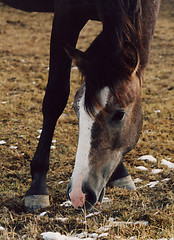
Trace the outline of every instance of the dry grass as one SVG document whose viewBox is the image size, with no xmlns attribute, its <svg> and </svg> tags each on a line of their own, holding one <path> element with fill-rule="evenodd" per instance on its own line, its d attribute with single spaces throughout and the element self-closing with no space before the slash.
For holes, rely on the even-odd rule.
<svg viewBox="0 0 174 240">
<path fill-rule="evenodd" d="M 58 231 L 64 234 L 82 233 L 87 228 L 89 233 L 96 232 L 100 227 L 108 224 L 107 220 L 112 217 L 120 221 L 134 222 L 139 221 L 148 221 L 148 226 L 140 225 L 114 226 L 110 223 L 108 238 L 102 239 L 116 239 L 118 235 L 125 239 L 135 235 L 139 239 L 154 239 L 174 237 L 173 221 L 174 217 L 173 201 L 174 197 L 173 190 L 173 172 L 168 167 L 161 165 L 161 160 L 170 158 L 172 162 L 174 153 L 173 114 L 174 96 L 173 73 L 174 65 L 173 61 L 174 51 L 174 42 L 173 38 L 174 22 L 172 10 L 174 6 L 172 0 L 163 0 L 156 31 L 152 46 L 151 59 L 146 72 L 143 86 L 142 101 L 144 112 L 144 125 L 141 138 L 136 148 L 126 156 L 125 162 L 133 178 L 140 178 L 144 181 L 136 185 L 141 186 L 153 181 L 160 180 L 154 188 L 143 187 L 133 192 L 117 189 L 107 189 L 106 195 L 113 201 L 108 205 L 98 208 L 100 214 L 87 219 L 87 224 L 83 224 L 84 214 L 72 208 L 61 207 L 60 204 L 66 200 L 66 189 L 73 167 L 78 135 L 78 124 L 72 108 L 73 97 L 80 84 L 78 70 L 72 70 L 71 79 L 71 93 L 68 104 L 58 123 L 54 136 L 56 149 L 51 152 L 50 170 L 48 176 L 48 184 L 52 206 L 46 209 L 47 213 L 44 217 L 38 216 L 39 211 L 34 214 L 26 213 L 23 203 L 23 197 L 30 184 L 29 165 L 38 142 L 37 135 L 42 123 L 41 105 L 48 74 L 49 48 L 49 41 L 51 28 L 52 14 L 25 13 L 0 5 L 0 86 L 1 90 L 0 101 L 0 140 L 6 141 L 6 145 L 0 145 L 0 167 L 1 171 L 0 178 L 0 223 L 5 229 L 0 235 L 0 239 L 21 239 L 21 236 L 26 235 L 26 239 L 42 239 L 40 233 L 47 231 Z M 91 22 L 82 33 L 78 45 L 80 49 L 85 49 L 100 29 L 100 25 Z M 138 157 L 145 154 L 150 154 L 157 158 L 158 162 L 154 163 L 142 161 L 136 161 Z M 143 165 L 148 168 L 148 172 L 142 172 L 135 168 L 139 165 Z M 164 170 L 158 174 L 151 174 L 151 169 L 162 168 Z M 65 222 L 61 222 L 57 217 L 65 217 L 70 218 Z M 162 181 L 166 178 L 170 178 L 170 181 Z M 11 150 L 10 146 L 18 146 Z M 58 181 L 64 181 L 63 183 L 58 185 Z"/>
</svg>

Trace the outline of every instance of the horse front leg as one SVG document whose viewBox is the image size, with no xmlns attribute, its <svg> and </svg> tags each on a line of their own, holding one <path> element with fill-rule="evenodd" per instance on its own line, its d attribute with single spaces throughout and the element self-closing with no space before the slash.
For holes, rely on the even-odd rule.
<svg viewBox="0 0 174 240">
<path fill-rule="evenodd" d="M 79 17 L 75 10 L 71 11 L 69 8 L 63 9 L 56 8 L 53 24 L 51 40 L 50 59 L 50 69 L 48 82 L 46 91 L 43 103 L 43 126 L 41 135 L 37 149 L 31 163 L 31 169 L 32 181 L 30 189 L 27 192 L 25 198 L 25 206 L 29 209 L 34 210 L 48 206 L 49 206 L 49 197 L 46 182 L 46 175 L 48 171 L 49 167 L 49 162 L 50 148 L 53 135 L 55 127 L 57 120 L 62 113 L 66 105 L 68 99 L 70 86 L 69 81 L 70 75 L 71 61 L 65 52 L 64 47 L 67 44 L 73 47 L 75 46 L 77 41 L 78 37 L 80 31 L 87 22 L 84 18 Z"/>
</svg>

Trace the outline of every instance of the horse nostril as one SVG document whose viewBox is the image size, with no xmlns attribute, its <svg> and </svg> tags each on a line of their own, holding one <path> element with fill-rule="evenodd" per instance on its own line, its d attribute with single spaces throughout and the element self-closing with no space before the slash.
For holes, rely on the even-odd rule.
<svg viewBox="0 0 174 240">
<path fill-rule="evenodd" d="M 85 204 L 86 209 L 88 210 L 92 208 L 93 206 L 97 201 L 97 197 L 95 193 L 91 188 L 91 187 L 86 184 L 84 184 L 82 188 L 82 192 L 86 195 Z"/>
</svg>

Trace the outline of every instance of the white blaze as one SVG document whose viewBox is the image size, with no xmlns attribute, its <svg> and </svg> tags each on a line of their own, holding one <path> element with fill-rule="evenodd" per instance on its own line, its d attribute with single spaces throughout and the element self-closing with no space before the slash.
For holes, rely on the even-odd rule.
<svg viewBox="0 0 174 240">
<path fill-rule="evenodd" d="M 104 108 L 106 106 L 108 98 L 109 92 L 109 88 L 108 87 L 104 87 L 100 92 L 100 98 L 101 104 Z"/>
<path fill-rule="evenodd" d="M 85 195 L 82 191 L 82 183 L 87 174 L 88 168 L 88 162 L 91 145 L 91 135 L 92 127 L 94 123 L 94 119 L 91 118 L 87 113 L 84 108 L 84 100 L 85 92 L 79 102 L 79 134 L 78 145 L 75 162 L 75 165 L 71 180 L 72 182 L 72 187 L 71 191 L 69 195 L 73 204 L 75 208 L 81 207 L 83 206 L 85 199 Z M 107 102 L 109 90 L 106 86 L 106 88 L 102 89 L 100 95 L 100 99 L 102 106 L 105 106 Z"/>
</svg>

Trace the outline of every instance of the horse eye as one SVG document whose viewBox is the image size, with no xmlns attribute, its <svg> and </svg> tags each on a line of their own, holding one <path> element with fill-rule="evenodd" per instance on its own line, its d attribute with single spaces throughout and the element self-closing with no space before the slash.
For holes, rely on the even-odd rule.
<svg viewBox="0 0 174 240">
<path fill-rule="evenodd" d="M 121 121 L 123 119 L 125 112 L 122 110 L 117 110 L 114 114 L 111 120 L 114 121 Z"/>
</svg>

